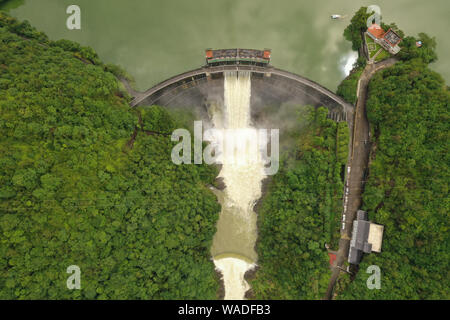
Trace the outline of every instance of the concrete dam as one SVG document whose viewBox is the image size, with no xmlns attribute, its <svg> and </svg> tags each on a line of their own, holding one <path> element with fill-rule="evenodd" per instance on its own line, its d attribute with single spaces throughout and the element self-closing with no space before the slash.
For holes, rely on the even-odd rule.
<svg viewBox="0 0 450 320">
<path fill-rule="evenodd" d="M 155 104 L 168 107 L 193 107 L 203 106 L 207 108 L 211 103 L 223 104 L 224 96 L 224 73 L 231 71 L 251 73 L 252 91 L 250 105 L 253 118 L 263 106 L 279 106 L 283 104 L 323 106 L 329 109 L 329 118 L 338 121 L 347 121 L 351 130 L 352 125 L 354 106 L 348 103 L 331 91 L 313 81 L 299 75 L 273 67 L 269 64 L 270 56 L 262 64 L 262 59 L 258 59 L 258 53 L 267 51 L 245 49 L 246 57 L 242 57 L 241 49 L 228 49 L 224 50 L 206 50 L 207 62 L 205 66 L 172 77 L 143 92 L 136 92 L 125 84 L 133 99 L 130 103 L 131 107 L 140 106 L 149 106 Z"/>
<path fill-rule="evenodd" d="M 267 163 L 261 153 L 260 146 L 255 145 L 258 138 L 258 128 L 286 128 L 289 122 L 294 130 L 298 130 L 297 114 L 292 106 L 325 106 L 328 110 L 328 118 L 338 122 L 347 121 L 351 131 L 353 126 L 353 106 L 329 90 L 306 78 L 269 66 L 270 50 L 227 49 L 223 50 L 206 50 L 206 66 L 173 77 L 141 93 L 135 92 L 124 82 L 128 90 L 134 97 L 131 103 L 131 107 L 157 105 L 169 108 L 188 108 L 195 111 L 197 119 L 206 120 L 212 128 L 223 133 L 213 137 L 211 144 L 226 145 L 225 150 L 221 150 L 222 157 L 221 166 L 218 178 L 223 179 L 224 186 L 223 190 L 212 188 L 222 207 L 217 224 L 217 229 L 211 248 L 211 255 L 217 270 L 221 274 L 224 288 L 224 299 L 243 300 L 250 287 L 244 275 L 257 266 L 258 259 L 255 247 L 257 239 L 257 214 L 254 209 L 256 202 L 262 197 L 262 181 L 268 177 L 264 168 Z M 278 145 L 274 146 L 271 139 L 271 146 L 278 157 Z M 264 145 L 268 146 L 267 140 Z"/>
</svg>

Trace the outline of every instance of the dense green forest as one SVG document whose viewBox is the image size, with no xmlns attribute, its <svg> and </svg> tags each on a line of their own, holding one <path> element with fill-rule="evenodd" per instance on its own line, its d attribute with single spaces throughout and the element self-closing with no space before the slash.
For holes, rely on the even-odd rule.
<svg viewBox="0 0 450 320">
<path fill-rule="evenodd" d="M 341 170 L 347 159 L 349 131 L 346 122 L 337 123 L 327 118 L 328 109 L 322 107 L 317 109 L 312 108 L 307 115 L 300 118 L 298 127 L 303 128 L 296 140 L 295 148 L 284 155 L 279 172 L 274 177 L 258 213 L 259 240 L 257 247 L 259 268 L 254 279 L 250 281 L 255 299 L 321 299 L 327 287 L 330 273 L 325 243 L 330 243 L 336 249 L 340 228 L 339 224 L 342 207 L 343 183 L 341 177 Z"/>
<path fill-rule="evenodd" d="M 436 60 L 435 48 L 436 44 L 434 39 L 421 32 L 418 39 L 409 36 L 404 38 L 401 44 L 402 49 L 398 56 L 400 60 L 392 67 L 377 73 L 370 82 L 367 109 L 372 135 L 372 146 L 368 179 L 363 196 L 363 209 L 368 211 L 370 219 L 385 226 L 382 252 L 378 254 L 371 254 L 364 257 L 355 280 L 350 283 L 348 277 L 344 276 L 338 288 L 339 299 L 450 299 L 449 249 L 449 209 L 448 184 L 450 180 L 449 164 L 450 116 L 449 108 L 450 92 L 441 76 L 428 68 L 428 63 Z M 369 265 L 378 265 L 381 269 L 381 290 L 369 290 L 365 284 L 369 276 L 365 271 Z M 424 45 L 419 49 L 415 44 L 420 39 Z"/>
<path fill-rule="evenodd" d="M 449 211 L 448 184 L 450 180 L 449 163 L 449 108 L 450 94 L 443 80 L 437 73 L 430 71 L 422 60 L 416 59 L 404 63 L 400 63 L 376 75 L 370 83 L 370 95 L 367 106 L 369 119 L 374 133 L 369 175 L 363 198 L 363 209 L 368 210 L 370 219 L 385 226 L 382 253 L 365 256 L 356 279 L 341 296 L 341 298 L 374 299 L 450 299 L 449 251 Z M 382 273 L 382 283 L 381 290 L 368 290 L 364 283 L 369 275 L 364 272 L 368 266 L 374 264 L 380 266 Z"/>
<path fill-rule="evenodd" d="M 66 40 L 53 42 L 25 22 L 19 22 L 0 12 L 0 286 L 0 299 L 216 299 L 218 283 L 209 251 L 220 207 L 213 193 L 204 186 L 211 183 L 217 174 L 217 169 L 205 165 L 175 166 L 169 155 L 173 144 L 169 134 L 178 124 L 167 112 L 156 106 L 131 111 L 126 93 L 122 92 L 116 79 L 100 61 L 94 51 Z M 81 290 L 68 290 L 66 268 L 77 264 L 81 269 Z"/>
</svg>

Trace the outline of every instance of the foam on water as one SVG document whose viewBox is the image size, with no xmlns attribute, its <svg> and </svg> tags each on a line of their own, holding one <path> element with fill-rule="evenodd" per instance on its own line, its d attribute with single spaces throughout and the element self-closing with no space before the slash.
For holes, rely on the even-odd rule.
<svg viewBox="0 0 450 320">
<path fill-rule="evenodd" d="M 346 77 L 347 76 L 348 76 L 353 68 L 354 63 L 357 61 L 358 57 L 358 53 L 354 51 L 349 52 L 349 53 L 342 57 L 340 62 L 342 71 Z"/>
<path fill-rule="evenodd" d="M 250 115 L 251 80 L 249 72 L 226 72 L 224 84 L 224 115 L 225 123 L 222 138 L 224 147 L 222 159 L 222 167 L 219 177 L 223 178 L 226 186 L 222 205 L 233 210 L 224 211 L 220 214 L 238 214 L 240 223 L 237 233 L 241 234 L 250 233 L 256 233 L 254 223 L 256 214 L 253 210 L 254 203 L 261 197 L 261 183 L 265 176 L 264 171 L 264 164 L 258 146 L 258 137 L 257 130 L 251 126 Z M 245 272 L 253 267 L 253 263 L 234 257 L 226 257 L 214 261 L 217 269 L 222 273 L 225 287 L 225 299 L 244 299 L 245 292 L 250 288 L 244 278 Z M 252 241 L 252 243 L 243 243 L 241 247 L 246 247 L 253 251 L 255 237 L 242 237 L 243 241 Z M 215 123 L 216 128 L 221 124 Z M 250 253 L 246 256 L 255 255 Z"/>
</svg>

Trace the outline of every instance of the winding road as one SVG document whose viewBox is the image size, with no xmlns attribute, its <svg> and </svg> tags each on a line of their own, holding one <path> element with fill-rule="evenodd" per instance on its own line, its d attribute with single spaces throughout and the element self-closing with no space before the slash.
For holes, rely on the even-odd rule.
<svg viewBox="0 0 450 320">
<path fill-rule="evenodd" d="M 359 80 L 357 90 L 357 101 L 354 116 L 351 153 L 347 165 L 347 176 L 346 187 L 344 191 L 344 207 L 340 241 L 335 262 L 327 291 L 324 298 L 328 300 L 332 299 L 334 288 L 341 271 L 344 269 L 344 264 L 347 260 L 352 232 L 352 227 L 356 214 L 362 203 L 362 192 L 364 184 L 364 175 L 368 165 L 370 150 L 369 134 L 370 130 L 369 124 L 366 113 L 366 103 L 368 95 L 368 86 L 371 79 L 376 72 L 380 70 L 394 65 L 399 59 L 393 57 L 374 64 L 367 64 Z"/>
</svg>

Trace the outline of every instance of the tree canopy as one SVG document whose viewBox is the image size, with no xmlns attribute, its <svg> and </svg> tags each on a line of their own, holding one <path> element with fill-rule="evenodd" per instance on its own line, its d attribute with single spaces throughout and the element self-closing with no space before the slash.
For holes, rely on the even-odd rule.
<svg viewBox="0 0 450 320">
<path fill-rule="evenodd" d="M 344 35 L 345 39 L 352 42 L 352 50 L 358 51 L 362 44 L 362 40 L 361 33 L 367 31 L 367 19 L 370 17 L 371 13 L 367 13 L 367 7 L 361 7 L 355 14 L 352 18 L 350 23 L 344 31 Z"/>
<path fill-rule="evenodd" d="M 449 105 L 450 99 L 449 91 L 440 75 L 430 70 L 425 61 L 431 62 L 428 58 L 414 58 L 397 64 L 375 75 L 370 82 L 367 111 L 372 130 L 372 148 L 368 179 L 363 196 L 363 209 L 368 211 L 370 219 L 385 226 L 382 253 L 364 256 L 357 278 L 345 287 L 338 297 L 342 299 L 449 299 L 449 265 L 449 209 L 448 184 L 450 180 L 449 163 Z M 369 265 L 379 265 L 382 274 L 380 290 L 367 290 L 366 281 L 369 276 L 365 271 Z"/>
<path fill-rule="evenodd" d="M 258 211 L 259 238 L 257 247 L 259 268 L 254 279 L 250 282 L 255 299 L 321 299 L 327 287 L 330 273 L 327 252 L 325 248 L 325 242 L 337 249 L 340 227 L 339 222 L 342 209 L 342 194 L 343 186 L 341 171 L 347 160 L 349 131 L 346 122 L 337 123 L 327 118 L 328 109 L 322 107 L 317 109 L 311 108 L 306 117 L 307 124 L 297 136 L 295 148 L 284 155 L 280 171 L 275 175 Z M 305 118 L 298 121 L 305 122 Z"/>
<path fill-rule="evenodd" d="M 94 51 L 66 41 L 53 42 L 26 24 L 0 13 L 0 295 L 0 299 L 214 299 L 218 290 L 218 281 L 209 252 L 220 207 L 214 195 L 205 185 L 211 183 L 217 174 L 216 168 L 204 165 L 190 165 L 178 166 L 172 163 L 170 153 L 174 144 L 166 134 L 150 133 L 146 129 L 170 131 L 178 126 L 162 108 L 154 106 L 133 111 L 128 107 L 126 94 L 120 90 L 116 79 L 101 63 Z M 81 290 L 68 290 L 66 268 L 77 264 L 81 270 Z"/>
</svg>

